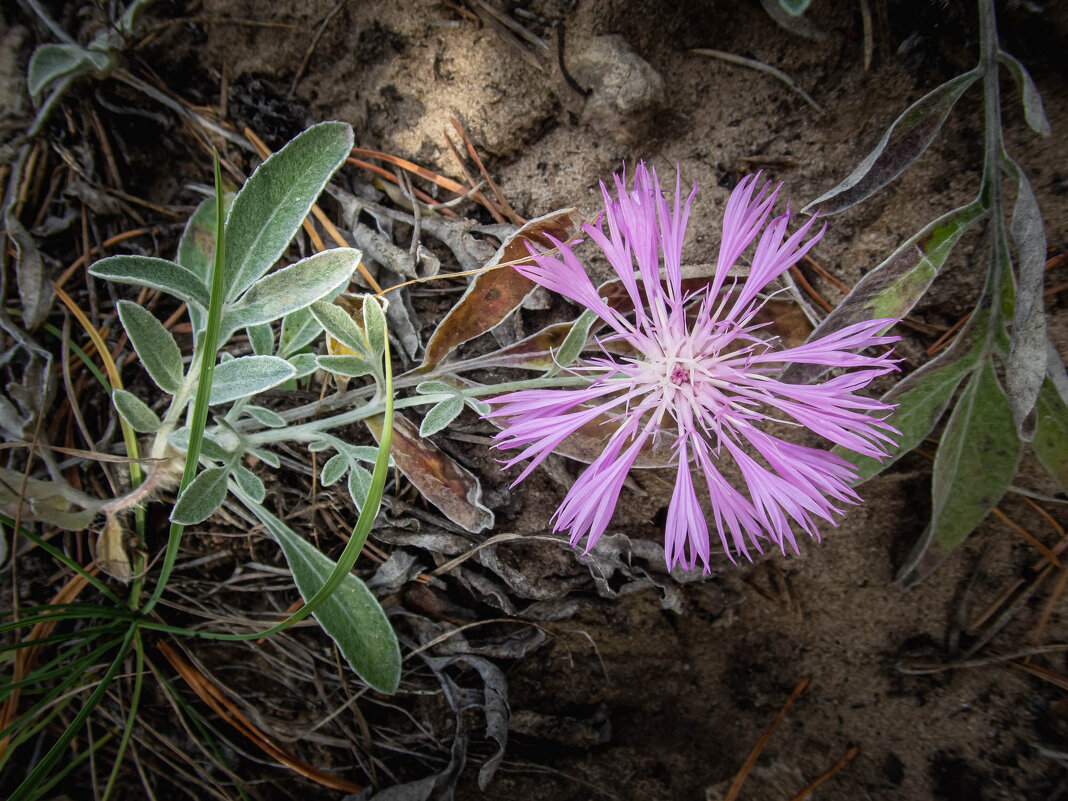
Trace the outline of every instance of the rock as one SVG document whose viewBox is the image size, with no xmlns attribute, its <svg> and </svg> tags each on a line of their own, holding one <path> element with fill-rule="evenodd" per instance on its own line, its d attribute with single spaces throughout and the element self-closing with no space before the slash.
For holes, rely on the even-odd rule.
<svg viewBox="0 0 1068 801">
<path fill-rule="evenodd" d="M 582 123 L 622 144 L 629 144 L 648 137 L 652 123 L 663 102 L 664 81 L 657 71 L 647 62 L 634 52 L 624 38 L 618 35 L 595 36 L 584 49 L 572 59 L 571 69 L 578 82 L 590 92 L 580 119 Z"/>
</svg>

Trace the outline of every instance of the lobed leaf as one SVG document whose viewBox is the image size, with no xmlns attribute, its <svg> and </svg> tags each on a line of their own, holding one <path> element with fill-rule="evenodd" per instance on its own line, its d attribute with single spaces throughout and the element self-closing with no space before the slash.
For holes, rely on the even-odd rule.
<svg viewBox="0 0 1068 801">
<path fill-rule="evenodd" d="M 367 294 L 363 299 L 363 312 L 364 328 L 368 345 L 376 360 L 380 360 L 385 350 L 387 331 L 387 325 L 384 310 L 376 297 Z"/>
<path fill-rule="evenodd" d="M 274 336 L 272 327 L 268 322 L 248 327 L 246 333 L 255 355 L 270 355 L 274 353 Z"/>
<path fill-rule="evenodd" d="M 262 425 L 269 428 L 284 428 L 287 424 L 284 418 L 272 410 L 262 407 L 250 404 L 245 406 L 245 412 Z"/>
<path fill-rule="evenodd" d="M 364 507 L 371 487 L 372 475 L 368 470 L 357 464 L 351 464 L 347 484 L 348 491 L 357 511 L 362 513 Z"/>
<path fill-rule="evenodd" d="M 209 518 L 224 502 L 227 491 L 227 479 L 230 473 L 229 467 L 221 466 L 208 468 L 199 473 L 186 487 L 177 500 L 170 516 L 170 521 L 175 524 L 186 526 L 198 524 Z"/>
<path fill-rule="evenodd" d="M 161 427 L 161 420 L 155 412 L 137 396 L 127 390 L 117 388 L 112 390 L 112 400 L 120 415 L 138 433 L 148 434 L 156 432 Z"/>
<path fill-rule="evenodd" d="M 209 301 L 208 290 L 199 277 L 190 270 L 178 264 L 159 258 L 136 255 L 117 255 L 97 261 L 88 269 L 91 275 L 117 282 L 153 288 L 167 293 L 203 311 L 207 309 Z"/>
<path fill-rule="evenodd" d="M 932 483 L 932 509 L 931 520 L 914 549 L 899 572 L 896 581 L 903 589 L 913 586 L 934 571 L 946 558 L 979 524 L 999 501 L 1013 479 L 1023 446 L 1017 435 L 1008 399 L 997 378 L 992 361 L 987 357 L 979 366 L 967 383 L 945 429 L 936 455 Z"/>
<path fill-rule="evenodd" d="M 969 228 L 988 213 L 983 202 L 978 199 L 935 220 L 911 238 L 881 264 L 865 275 L 842 301 L 816 328 L 807 339 L 813 341 L 853 324 L 875 318 L 902 318 L 910 311 L 928 289 L 934 278 L 945 264 L 951 250 Z M 818 377 L 829 368 L 821 365 L 791 364 L 782 371 L 782 380 L 792 383 L 806 383 Z"/>
<path fill-rule="evenodd" d="M 312 373 L 318 368 L 316 357 L 313 353 L 299 353 L 288 358 L 287 361 L 294 367 L 295 373 L 294 378 L 299 379 L 304 378 Z"/>
<path fill-rule="evenodd" d="M 133 348 L 146 371 L 159 388 L 172 395 L 177 393 L 183 381 L 184 371 L 180 349 L 173 336 L 151 312 L 139 304 L 126 300 L 119 300 L 117 306 L 118 315 Z"/>
<path fill-rule="evenodd" d="M 332 175 L 343 164 L 353 145 L 353 131 L 346 122 L 324 122 L 308 128 L 263 162 L 248 179 L 235 198 L 226 221 L 225 285 L 226 299 L 233 302 L 262 277 L 281 256 Z"/>
<path fill-rule="evenodd" d="M 226 403 L 267 390 L 295 377 L 297 371 L 288 361 L 274 356 L 254 355 L 234 359 L 220 363 L 214 368 L 214 380 L 211 388 L 210 405 Z"/>
<path fill-rule="evenodd" d="M 195 274 L 206 288 L 210 281 L 216 243 L 216 197 L 212 195 L 200 203 L 188 221 L 179 242 L 176 261 L 180 265 Z M 196 306 L 191 306 L 188 310 L 195 335 L 203 329 L 206 319 L 206 311 Z M 223 195 L 224 213 L 229 209 L 234 196 L 231 192 Z"/>
<path fill-rule="evenodd" d="M 242 465 L 236 465 L 233 470 L 232 477 L 244 493 L 246 494 L 256 502 L 260 503 L 266 498 L 266 490 L 263 481 L 254 473 L 246 467 Z"/>
<path fill-rule="evenodd" d="M 807 212 L 816 208 L 824 215 L 838 213 L 866 199 L 895 179 L 923 154 L 942 126 L 950 111 L 960 97 L 983 73 L 976 68 L 945 83 L 930 92 L 911 106 L 893 122 L 873 151 L 869 153 L 844 181 L 807 205 L 802 211 Z"/>
<path fill-rule="evenodd" d="M 323 487 L 329 487 L 341 479 L 345 474 L 349 466 L 349 461 L 345 455 L 341 453 L 336 453 L 324 464 L 320 476 L 320 482 Z"/>
<path fill-rule="evenodd" d="M 374 375 L 377 369 L 375 364 L 359 356 L 353 355 L 340 355 L 336 356 L 329 355 L 316 357 L 316 362 L 320 368 L 336 375 L 348 377 L 360 377 L 366 375 Z"/>
</svg>

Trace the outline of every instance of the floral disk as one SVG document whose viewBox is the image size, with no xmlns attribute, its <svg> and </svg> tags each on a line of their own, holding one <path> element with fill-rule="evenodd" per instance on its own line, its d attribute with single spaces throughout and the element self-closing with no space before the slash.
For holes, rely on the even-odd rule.
<svg viewBox="0 0 1068 801">
<path fill-rule="evenodd" d="M 617 427 L 600 454 L 577 479 L 554 516 L 554 531 L 569 530 L 572 546 L 586 537 L 587 552 L 606 530 L 627 475 L 644 444 L 652 437 L 672 436 L 677 476 L 666 519 L 665 554 L 668 567 L 694 568 L 698 560 L 709 570 L 710 530 L 695 489 L 691 466 L 703 474 L 720 543 L 731 561 L 770 538 L 784 553 L 787 543 L 797 551 L 791 521 L 817 540 L 816 517 L 834 524 L 835 504 L 860 502 L 851 485 L 858 476 L 850 463 L 831 452 L 785 441 L 761 430 L 768 419 L 802 426 L 859 454 L 881 459 L 896 430 L 885 421 L 893 407 L 856 394 L 878 376 L 896 369 L 890 353 L 870 357 L 855 351 L 896 341 L 898 337 L 881 335 L 897 320 L 879 319 L 859 323 L 798 347 L 776 350 L 753 320 L 765 300 L 758 294 L 809 251 L 824 231 L 809 236 L 815 216 L 787 238 L 789 212 L 768 221 L 779 190 L 755 189 L 759 176 L 748 176 L 732 191 L 724 216 L 722 241 L 714 274 L 706 288 L 686 296 L 682 291 L 681 253 L 695 187 L 683 204 L 678 174 L 673 205 L 668 204 L 655 173 L 639 163 L 630 193 L 622 176 L 615 176 L 616 197 L 601 184 L 606 209 L 598 223 L 583 229 L 606 256 L 634 305 L 633 320 L 602 300 L 570 245 L 554 241 L 559 256 L 531 251 L 534 263 L 516 268 L 527 277 L 591 310 L 612 330 L 607 339 L 627 344 L 635 356 L 605 356 L 582 360 L 571 371 L 590 380 L 586 387 L 519 391 L 488 399 L 501 430 L 496 439 L 499 449 L 520 449 L 504 467 L 531 459 L 515 483 L 521 481 L 566 438 L 588 423 L 604 417 Z M 846 373 L 814 385 L 787 384 L 774 377 L 792 361 L 849 369 Z M 727 281 L 729 271 L 760 233 L 749 274 L 739 289 Z M 738 466 L 745 486 L 740 489 L 727 480 L 719 467 L 728 459 Z"/>
</svg>

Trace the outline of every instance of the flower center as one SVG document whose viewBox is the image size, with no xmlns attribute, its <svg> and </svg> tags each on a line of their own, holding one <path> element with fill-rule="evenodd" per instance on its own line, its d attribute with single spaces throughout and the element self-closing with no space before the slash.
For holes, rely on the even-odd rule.
<svg viewBox="0 0 1068 801">
<path fill-rule="evenodd" d="M 675 366 L 670 375 L 670 379 L 673 384 L 678 385 L 688 384 L 690 380 L 689 371 L 681 366 Z"/>
</svg>

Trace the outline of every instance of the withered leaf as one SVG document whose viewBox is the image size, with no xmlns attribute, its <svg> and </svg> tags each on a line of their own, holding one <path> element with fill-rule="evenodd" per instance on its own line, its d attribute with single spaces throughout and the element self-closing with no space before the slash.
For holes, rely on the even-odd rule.
<svg viewBox="0 0 1068 801">
<path fill-rule="evenodd" d="M 476 533 L 492 528 L 495 515 L 481 503 L 481 484 L 475 476 L 428 440 L 420 437 L 418 427 L 398 412 L 394 419 L 391 454 L 399 470 L 406 476 L 425 498 L 433 504 L 450 520 L 470 532 Z M 383 420 L 380 415 L 364 421 L 377 440 L 381 436 Z"/>
<path fill-rule="evenodd" d="M 519 273 L 511 266 L 483 271 L 472 281 L 464 295 L 439 324 L 427 344 L 423 364 L 417 369 L 425 371 L 434 367 L 459 345 L 491 330 L 502 322 L 537 285 Z M 578 230 L 580 218 L 574 209 L 565 209 L 531 220 L 502 245 L 486 266 L 493 267 L 498 263 L 529 260 L 528 242 L 544 248 L 553 247 L 546 234 L 562 241 L 571 239 Z"/>
</svg>

